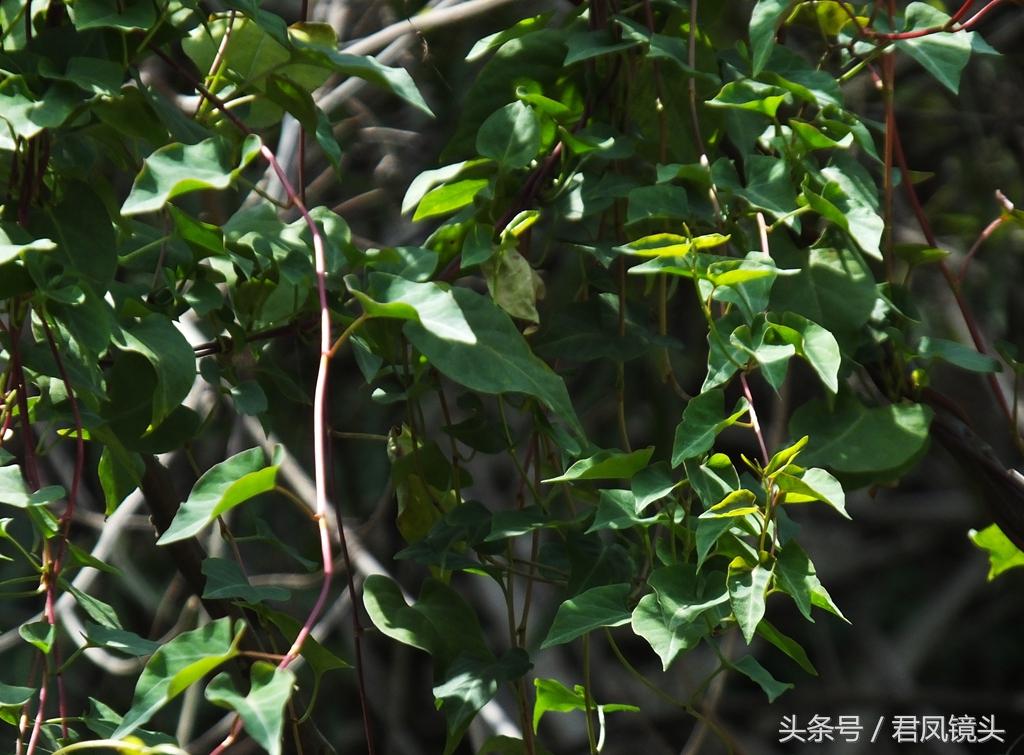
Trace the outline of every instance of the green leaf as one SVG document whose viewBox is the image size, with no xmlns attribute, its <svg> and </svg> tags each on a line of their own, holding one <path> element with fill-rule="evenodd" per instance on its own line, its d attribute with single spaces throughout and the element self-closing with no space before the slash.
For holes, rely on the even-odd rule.
<svg viewBox="0 0 1024 755">
<path fill-rule="evenodd" d="M 790 170 L 785 160 L 778 158 L 761 155 L 751 155 L 746 158 L 747 176 L 747 186 L 735 192 L 748 201 L 753 207 L 765 210 L 778 218 L 797 210 L 796 192 L 790 177 Z"/>
<path fill-rule="evenodd" d="M 917 356 L 926 359 L 937 359 L 969 371 L 983 373 L 992 373 L 1001 371 L 1002 366 L 998 360 L 954 341 L 926 336 L 921 339 L 917 348 Z"/>
<path fill-rule="evenodd" d="M 769 59 L 775 45 L 775 36 L 786 17 L 792 4 L 792 0 L 759 0 L 753 10 L 749 26 L 749 32 L 752 55 L 752 74 L 755 78 L 761 73 Z"/>
<path fill-rule="evenodd" d="M 670 467 L 664 461 L 638 471 L 631 481 L 631 490 L 635 498 L 635 513 L 639 515 L 652 503 L 667 496 L 679 484 L 672 480 Z"/>
<path fill-rule="evenodd" d="M 736 422 L 748 412 L 748 405 L 742 398 L 731 415 L 725 416 L 724 404 L 725 396 L 721 389 L 713 389 L 700 394 L 689 401 L 683 413 L 682 420 L 676 428 L 672 457 L 672 466 L 677 467 L 686 460 L 700 456 L 712 448 L 716 436 L 723 430 Z"/>
<path fill-rule="evenodd" d="M 18 628 L 19 635 L 28 643 L 34 646 L 45 655 L 49 654 L 52 648 L 55 637 L 55 625 L 44 619 L 40 620 L 21 624 Z"/>
<path fill-rule="evenodd" d="M 824 609 L 846 621 L 845 617 L 832 600 L 829 594 L 816 575 L 816 570 L 805 551 L 793 540 L 784 545 L 775 563 L 775 583 L 778 588 L 790 595 L 802 615 L 809 621 L 814 622 L 811 613 L 812 605 Z"/>
<path fill-rule="evenodd" d="M 995 523 L 980 531 L 973 529 L 969 531 L 969 536 L 972 542 L 979 548 L 987 552 L 990 563 L 987 579 L 991 581 L 1004 572 L 1015 567 L 1024 566 L 1024 554 L 1002 531 Z"/>
<path fill-rule="evenodd" d="M 814 676 L 818 676 L 818 672 L 811 662 L 802 646 L 793 639 L 781 632 L 766 620 L 762 620 L 757 626 L 757 633 L 792 659 L 806 672 Z"/>
<path fill-rule="evenodd" d="M 786 312 L 781 321 L 783 328 L 791 329 L 800 335 L 799 341 L 793 343 L 799 355 L 809 363 L 827 389 L 834 394 L 838 391 L 838 375 L 841 364 L 841 354 L 838 342 L 833 334 L 818 324 L 800 315 Z"/>
<path fill-rule="evenodd" d="M 764 615 L 766 592 L 772 576 L 772 570 L 759 564 L 752 566 L 741 557 L 736 557 L 729 565 L 727 581 L 730 604 L 744 638 L 749 646 L 752 641 L 757 627 Z"/>
<path fill-rule="evenodd" d="M 688 207 L 688 198 L 686 190 L 681 187 L 665 184 L 639 187 L 629 192 L 628 199 L 627 223 L 634 223 L 646 220 L 675 219 L 683 219 L 687 217 Z"/>
<path fill-rule="evenodd" d="M 351 292 L 360 302 L 366 314 L 372 317 L 394 318 L 416 322 L 437 338 L 471 345 L 476 343 L 476 339 L 449 287 L 433 282 L 415 282 L 388 274 L 375 272 L 370 274 L 367 293 L 357 289 L 354 276 L 346 276 L 346 284 Z"/>
<path fill-rule="evenodd" d="M 814 210 L 847 232 L 864 252 L 879 260 L 883 257 L 879 245 L 884 229 L 884 222 L 879 213 L 879 204 L 877 188 L 873 179 L 864 167 L 854 159 L 845 155 L 834 155 L 833 164 L 821 170 L 821 176 L 826 182 L 819 196 L 804 185 L 803 195 Z"/>
<path fill-rule="evenodd" d="M 363 601 L 369 617 L 377 629 L 387 636 L 403 644 L 418 648 L 432 654 L 438 652 L 442 643 L 428 617 L 407 604 L 400 588 L 393 580 L 381 575 L 370 575 L 365 580 L 363 590 Z"/>
<path fill-rule="evenodd" d="M 227 189 L 260 152 L 261 144 L 259 137 L 250 134 L 242 144 L 240 156 L 236 161 L 231 143 L 221 137 L 214 137 L 193 145 L 177 143 L 162 147 L 146 158 L 143 168 L 136 178 L 131 191 L 121 208 L 121 215 L 128 216 L 157 211 L 175 197 L 202 189 Z"/>
<path fill-rule="evenodd" d="M 475 196 L 489 184 L 489 179 L 465 179 L 442 185 L 426 193 L 420 201 L 412 220 L 418 221 L 441 215 L 449 214 L 470 204 Z"/>
<path fill-rule="evenodd" d="M 20 257 L 27 251 L 49 252 L 57 248 L 57 244 L 48 238 L 32 239 L 18 227 L 10 227 L 2 226 L 0 230 L 0 266 Z"/>
<path fill-rule="evenodd" d="M 539 316 L 536 306 L 537 299 L 543 295 L 544 289 L 540 276 L 525 258 L 510 244 L 503 244 L 501 249 L 481 264 L 481 271 L 485 278 L 491 298 L 497 305 L 511 316 L 533 323 L 539 323 Z"/>
<path fill-rule="evenodd" d="M 157 314 L 150 314 L 134 326 L 115 334 L 114 343 L 123 351 L 137 353 L 151 363 L 157 379 L 157 390 L 153 396 L 152 425 L 157 426 L 181 405 L 194 384 L 196 372 L 194 351 L 186 339 L 167 317 Z"/>
<path fill-rule="evenodd" d="M 156 712 L 204 675 L 237 655 L 237 637 L 232 634 L 231 619 L 222 618 L 197 629 L 182 633 L 159 648 L 148 661 L 136 685 L 132 705 L 119 726 L 111 735 L 114 740 L 126 737 L 148 721 Z"/>
<path fill-rule="evenodd" d="M 340 75 L 359 78 L 393 93 L 425 114 L 433 116 L 433 113 L 423 98 L 410 74 L 403 68 L 395 68 L 384 65 L 372 56 L 362 56 L 339 52 L 336 47 L 309 43 L 292 34 L 291 41 L 301 54 L 303 60 L 323 66 Z"/>
<path fill-rule="evenodd" d="M 790 422 L 790 432 L 793 437 L 810 436 L 810 442 L 802 458 L 804 464 L 825 466 L 840 474 L 865 475 L 877 480 L 893 479 L 918 458 L 928 444 L 928 430 L 932 416 L 931 409 L 923 405 L 907 403 L 868 408 L 850 394 L 842 393 L 833 411 L 823 401 L 807 402 L 795 412 Z"/>
<path fill-rule="evenodd" d="M 534 682 L 536 693 L 533 717 L 533 724 L 534 734 L 538 729 L 540 720 L 547 711 L 560 712 L 585 711 L 588 707 L 584 687 L 580 685 L 574 685 L 574 689 L 570 690 L 555 679 L 535 678 Z M 591 700 L 590 705 L 591 709 L 596 708 L 602 717 L 605 713 L 622 711 L 639 712 L 640 708 L 636 706 L 625 704 L 598 704 Z"/>
<path fill-rule="evenodd" d="M 567 50 L 563 63 L 566 67 L 582 61 L 616 53 L 638 46 L 641 41 L 634 39 L 617 39 L 608 28 L 575 32 L 569 35 L 566 40 Z"/>
<path fill-rule="evenodd" d="M 784 103 L 791 101 L 791 95 L 783 88 L 748 79 L 742 79 L 725 84 L 713 99 L 707 101 L 707 106 L 739 110 L 757 113 L 774 119 L 779 107 Z"/>
<path fill-rule="evenodd" d="M 36 690 L 32 688 L 0 684 L 0 708 L 19 708 L 23 705 L 36 694 Z"/>
<path fill-rule="evenodd" d="M 452 755 L 476 713 L 496 695 L 501 684 L 515 680 L 523 676 L 531 667 L 528 654 L 521 648 L 515 647 L 498 660 L 485 660 L 466 655 L 458 657 L 448 669 L 445 680 L 433 688 L 433 692 L 446 719 L 447 736 L 443 755 Z"/>
<path fill-rule="evenodd" d="M 74 111 L 82 99 L 82 94 L 78 88 L 66 82 L 57 82 L 52 85 L 40 97 L 31 97 L 14 90 L 14 87 L 7 87 L 8 91 L 0 91 L 0 120 L 5 121 L 9 127 L 0 128 L 0 149 L 13 150 L 14 145 L 9 134 L 28 140 L 46 129 L 60 127 Z M 18 80 L 14 78 L 7 78 L 8 82 Z"/>
<path fill-rule="evenodd" d="M 186 500 L 179 509 L 169 527 L 157 541 L 157 545 L 165 545 L 195 536 L 222 514 L 258 495 L 274 490 L 278 468 L 277 464 L 266 465 L 264 452 L 257 447 L 239 453 L 215 465 L 199 478 Z"/>
<path fill-rule="evenodd" d="M 789 311 L 800 314 L 832 332 L 842 341 L 858 331 L 869 320 L 878 296 L 872 274 L 859 254 L 850 248 L 814 247 L 808 251 L 806 259 L 798 260 L 794 251 L 786 253 L 784 262 L 802 269 L 797 276 L 778 279 L 772 289 L 772 310 Z"/>
<path fill-rule="evenodd" d="M 91 645 L 123 653 L 136 657 L 150 656 L 161 647 L 160 643 L 143 638 L 134 633 L 121 629 L 116 629 L 91 623 L 85 625 L 85 634 L 88 641 Z"/>
<path fill-rule="evenodd" d="M 559 607 L 551 627 L 541 646 L 542 649 L 569 642 L 597 628 L 619 626 L 630 622 L 631 614 L 626 605 L 627 597 L 631 588 L 629 584 L 615 584 L 594 587 L 563 602 Z"/>
<path fill-rule="evenodd" d="M 592 524 L 586 531 L 587 534 L 606 529 L 618 530 L 631 528 L 639 525 L 645 527 L 658 521 L 658 516 L 643 518 L 636 513 L 637 505 L 633 493 L 627 490 L 612 489 L 600 491 L 599 500 Z"/>
<path fill-rule="evenodd" d="M 729 599 L 724 577 L 720 572 L 698 575 L 692 565 L 678 564 L 654 570 L 647 581 L 655 593 L 643 597 L 633 611 L 631 621 L 633 632 L 647 640 L 662 662 L 666 671 L 679 654 L 696 646 L 724 616 L 724 605 Z"/>
<path fill-rule="evenodd" d="M 483 37 L 475 43 L 464 59 L 468 62 L 472 62 L 482 57 L 488 52 L 500 48 L 504 43 L 513 39 L 517 39 L 538 29 L 543 28 L 552 13 L 548 12 L 523 19 L 506 29 Z"/>
<path fill-rule="evenodd" d="M 895 44 L 896 48 L 904 52 L 921 64 L 933 77 L 954 94 L 958 93 L 961 74 L 969 61 L 975 36 L 975 32 L 941 32 L 912 39 L 899 40 Z M 905 18 L 907 30 L 944 26 L 951 19 L 947 14 L 923 2 L 913 2 L 907 6 Z"/>
<path fill-rule="evenodd" d="M 20 508 L 27 508 L 31 503 L 30 494 L 23 478 L 19 467 L 15 465 L 0 467 L 0 502 Z"/>
<path fill-rule="evenodd" d="M 78 604 L 94 622 L 108 629 L 120 630 L 123 628 L 113 607 L 101 600 L 85 593 L 67 582 L 62 578 L 60 583 L 62 588 L 68 591 L 75 599 Z"/>
<path fill-rule="evenodd" d="M 478 131 L 476 144 L 477 150 L 482 156 L 492 158 L 505 168 L 514 169 L 527 167 L 540 149 L 541 139 L 540 123 L 531 108 L 519 100 L 505 106 L 498 110 L 485 120 Z"/>
<path fill-rule="evenodd" d="M 779 474 L 775 479 L 776 485 L 786 494 L 785 503 L 789 504 L 802 503 L 812 501 L 821 501 L 831 506 L 847 519 L 851 518 L 845 508 L 845 495 L 841 483 L 825 470 L 818 468 L 806 469 L 800 477 L 787 473 Z"/>
<path fill-rule="evenodd" d="M 124 31 L 142 30 L 152 27 L 156 20 L 156 10 L 152 2 L 147 0 L 77 0 L 73 5 L 72 16 L 75 27 L 80 31 L 95 28 L 112 28 Z"/>
<path fill-rule="evenodd" d="M 730 663 L 730 666 L 759 685 L 766 695 L 770 704 L 787 690 L 795 686 L 791 683 L 784 683 L 777 680 L 750 654 Z"/>
<path fill-rule="evenodd" d="M 205 697 L 214 704 L 237 711 L 241 718 L 246 732 L 270 755 L 281 755 L 283 738 L 285 708 L 295 682 L 295 674 L 291 670 L 279 668 L 264 661 L 256 661 L 252 667 L 249 693 L 244 696 L 237 692 L 229 674 L 219 674 L 210 682 L 205 691 Z"/>
<path fill-rule="evenodd" d="M 567 482 L 577 480 L 608 479 L 630 479 L 647 465 L 655 448 L 650 446 L 627 454 L 617 450 L 603 450 L 585 459 L 581 459 L 570 466 L 562 475 L 541 481 L 547 483 Z"/>
<path fill-rule="evenodd" d="M 206 599 L 237 599 L 252 604 L 260 603 L 266 600 L 275 601 L 284 601 L 289 599 L 291 594 L 287 588 L 271 586 L 252 586 L 242 569 L 235 561 L 211 557 L 203 560 L 202 572 L 207 578 L 202 597 Z"/>
<path fill-rule="evenodd" d="M 403 331 L 415 347 L 446 377 L 472 390 L 490 394 L 516 392 L 534 396 L 568 423 L 572 429 L 582 436 L 582 430 L 562 378 L 531 352 L 528 345 L 507 315 L 491 303 L 487 298 L 465 288 L 454 288 L 451 292 L 476 338 L 476 343 L 469 344 L 441 339 L 416 322 L 407 322 Z"/>
<path fill-rule="evenodd" d="M 756 497 L 752 491 L 745 489 L 740 489 L 731 492 L 719 502 L 710 507 L 700 515 L 698 519 L 730 518 L 745 517 L 749 514 L 756 514 L 759 510 Z"/>
</svg>

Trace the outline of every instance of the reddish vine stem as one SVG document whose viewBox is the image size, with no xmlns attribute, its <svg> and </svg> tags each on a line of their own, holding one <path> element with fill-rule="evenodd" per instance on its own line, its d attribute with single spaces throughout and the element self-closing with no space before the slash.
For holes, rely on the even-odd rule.
<svg viewBox="0 0 1024 755">
<path fill-rule="evenodd" d="M 894 244 L 893 222 L 894 216 L 894 187 L 893 176 L 894 154 L 894 141 L 896 133 L 895 108 L 895 56 L 889 52 L 882 57 L 882 94 L 884 102 L 885 126 L 883 157 L 884 165 L 883 185 L 884 199 L 885 251 L 884 257 L 887 282 L 892 281 L 894 274 L 893 264 Z M 901 177 L 904 184 L 909 181 L 909 176 L 904 172 Z"/>
<path fill-rule="evenodd" d="M 320 350 L 314 394 L 313 422 L 315 501 L 315 519 L 318 526 L 324 577 L 318 597 L 289 650 L 279 664 L 279 668 L 287 668 L 299 654 L 315 623 L 325 608 L 334 573 L 332 550 L 328 525 L 329 506 L 326 485 L 326 426 L 327 382 L 332 351 L 331 336 L 331 321 L 326 286 L 326 253 L 322 235 L 301 197 L 294 188 L 272 150 L 262 143 L 259 152 L 277 176 L 288 198 L 297 209 L 311 234 L 320 316 Z M 249 135 L 253 133 L 237 116 L 233 114 L 222 100 L 207 89 L 176 61 L 152 45 L 151 50 L 159 57 L 189 79 L 194 87 L 243 133 Z M 218 755 L 234 742 L 241 729 L 241 720 L 237 719 L 225 740 L 210 755 Z M 351 565 L 344 529 L 339 518 L 339 539 L 345 563 Z M 366 686 L 360 685 L 358 689 L 361 705 L 366 706 Z M 354 607 L 359 602 L 354 590 L 351 594 Z M 357 654 L 356 663 L 362 667 L 362 658 Z M 367 728 L 368 746 L 372 742 Z M 354 587 L 350 577 L 350 590 Z"/>
<path fill-rule="evenodd" d="M 909 170 L 898 130 L 894 121 L 893 141 L 896 160 L 904 177 L 902 183 L 905 193 L 920 227 L 929 245 L 939 248 L 939 243 L 913 186 L 909 179 Z M 944 260 L 940 260 L 938 266 L 953 296 L 976 349 L 981 353 L 986 354 L 988 350 L 983 336 L 971 309 L 963 296 L 959 282 Z M 1014 438 L 1019 438 L 1019 433 L 1006 397 L 993 374 L 988 374 L 987 379 L 991 390 L 1003 415 L 1011 427 Z"/>
<path fill-rule="evenodd" d="M 1001 215 L 986 226 L 975 241 L 966 255 L 957 278 L 957 285 L 961 286 L 965 279 L 970 263 L 976 255 L 982 244 L 1006 221 L 1006 217 Z"/>
</svg>

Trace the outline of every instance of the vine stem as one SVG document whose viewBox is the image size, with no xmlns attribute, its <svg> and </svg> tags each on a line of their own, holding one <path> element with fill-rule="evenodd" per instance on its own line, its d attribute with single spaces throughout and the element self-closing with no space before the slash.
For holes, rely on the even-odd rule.
<svg viewBox="0 0 1024 755">
<path fill-rule="evenodd" d="M 1001 191 L 997 190 L 994 195 L 1004 211 L 983 230 L 968 252 L 961 267 L 957 280 L 959 286 L 963 284 L 971 262 L 984 242 L 1008 219 L 1008 214 L 1014 210 L 1014 205 Z"/>
<path fill-rule="evenodd" d="M 331 319 L 326 287 L 326 256 L 323 236 L 300 195 L 295 189 L 273 151 L 261 142 L 260 154 L 277 176 L 286 195 L 299 212 L 311 234 L 320 317 L 320 350 L 314 393 L 313 427 L 315 503 L 315 514 L 320 542 L 324 578 L 316 601 L 287 653 L 277 667 L 286 669 L 299 655 L 317 620 L 325 608 L 334 574 L 332 551 L 328 521 L 329 505 L 327 493 L 326 450 L 327 438 L 326 421 L 327 392 L 330 360 L 334 352 L 331 341 Z M 243 133 L 249 135 L 253 133 L 226 105 L 221 99 L 208 90 L 176 61 L 152 45 L 151 50 L 159 57 L 187 77 L 195 88 Z M 359 672 L 358 692 L 364 720 L 364 732 L 369 752 L 373 753 L 373 742 L 368 717 L 365 685 Z M 223 742 L 212 751 L 210 755 L 219 755 L 234 742 L 241 730 L 241 718 L 237 718 L 231 730 Z M 339 526 L 339 539 L 346 566 L 351 564 L 343 526 Z M 351 568 L 347 568 L 354 611 L 357 602 Z M 357 642 L 356 669 L 362 669 L 361 644 Z M 354 322 L 346 332 L 349 336 L 354 330 Z"/>
<path fill-rule="evenodd" d="M 983 336 L 971 309 L 963 296 L 958 280 L 944 260 L 939 260 L 938 266 L 953 296 L 976 349 L 981 353 L 987 354 L 988 350 Z M 939 247 L 938 241 L 910 180 L 903 180 L 902 184 L 915 216 L 928 244 L 934 247 Z M 989 373 L 987 379 L 991 390 L 1004 417 L 1010 425 L 1015 442 L 1019 442 L 1020 435 L 1006 397 L 994 375 Z M 893 138 L 895 158 L 904 176 L 910 176 L 905 153 L 901 141 L 898 129 L 894 120 Z"/>
<path fill-rule="evenodd" d="M 746 377 L 746 373 L 740 371 L 740 380 L 744 395 L 748 401 L 752 428 L 758 441 L 763 460 L 766 466 L 769 462 L 770 458 L 765 440 L 754 405 L 753 397 Z"/>
</svg>

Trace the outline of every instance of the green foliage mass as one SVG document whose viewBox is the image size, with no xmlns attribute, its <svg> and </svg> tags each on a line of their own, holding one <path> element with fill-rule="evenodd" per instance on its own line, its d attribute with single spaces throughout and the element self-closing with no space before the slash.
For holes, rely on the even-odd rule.
<svg viewBox="0 0 1024 755">
<path fill-rule="evenodd" d="M 244 735 L 275 755 L 331 717 L 338 701 L 317 698 L 323 679 L 363 662 L 359 648 L 306 636 L 343 589 L 379 635 L 429 655 L 447 754 L 456 752 L 475 716 L 507 686 L 513 693 L 521 737 L 494 740 L 501 752 L 545 752 L 539 724 L 555 713 L 583 712 L 591 752 L 634 703 L 596 701 L 590 681 L 590 645 L 604 642 L 631 669 L 617 642 L 640 643 L 667 671 L 700 646 L 713 648 L 717 673 L 736 670 L 773 700 L 794 685 L 775 678 L 758 657 L 781 651 L 793 676 L 817 673 L 808 652 L 765 619 L 769 606 L 845 619 L 816 573 L 795 523 L 805 505 L 820 506 L 842 528 L 848 489 L 896 482 L 924 455 L 935 411 L 924 399 L 928 370 L 953 368 L 991 375 L 1002 363 L 977 349 L 925 332 L 907 284 L 917 266 L 946 264 L 935 247 L 896 248 L 889 200 L 895 184 L 912 179 L 893 165 L 891 134 L 846 103 L 843 86 L 905 54 L 953 93 L 973 55 L 995 52 L 931 4 L 912 3 L 892 19 L 872 3 L 741 2 L 748 32 L 733 45 L 717 15 L 691 16 L 696 2 L 580 3 L 573 11 L 529 17 L 478 41 L 466 59 L 477 77 L 452 110 L 423 96 L 407 70 L 345 51 L 329 25 L 276 15 L 253 0 L 203 4 L 190 0 L 10 1 L 0 6 L 0 178 L 6 188 L 0 207 L 0 500 L 12 516 L 0 520 L 5 616 L 48 611 L 19 621 L 22 657 L 38 657 L 29 687 L 17 686 L 24 662 L 0 664 L 0 729 L 32 752 L 70 752 L 107 739 L 124 752 L 181 753 L 170 711 L 184 694 L 209 717 L 228 709 L 227 744 Z M 388 450 L 401 550 L 383 568 L 418 574 L 418 598 L 391 576 L 367 573 L 349 550 L 333 564 L 341 517 L 322 505 L 313 519 L 288 473 L 296 458 L 227 441 L 208 470 L 178 464 L 171 479 L 159 455 L 172 453 L 195 464 L 192 449 L 220 436 L 225 414 L 270 431 L 321 411 L 323 396 L 336 403 L 374 402 L 390 410 L 395 426 L 373 434 Z M 377 248 L 356 239 L 340 209 L 300 206 L 307 187 L 266 161 L 290 131 L 343 177 L 340 116 L 321 104 L 337 80 L 369 83 L 422 117 L 435 111 L 451 121 L 443 161 L 412 181 L 402 206 L 416 224 L 416 244 Z M 128 579 L 82 544 L 74 513 L 93 488 L 112 523 L 141 487 L 158 532 L 138 532 L 204 605 L 157 643 L 123 625 Z M 76 647 L 140 659 L 131 699 L 52 702 L 90 662 Z M 631 416 L 627 385 L 667 396 L 675 435 L 661 438 Z M 971 536 L 992 558 L 992 577 L 1024 560 L 995 525 Z M 543 654 L 575 642 L 584 662 L 564 681 L 545 676 Z M 484 626 L 474 595 L 483 589 L 508 604 L 508 634 Z M 261 579 L 271 550 L 300 574 L 294 592 Z M 488 498 L 480 459 L 512 464 L 515 482 Z M 330 426 L 311 439 L 320 486 L 327 433 L 344 445 L 347 428 Z M 324 379 L 329 361 L 358 368 L 357 389 Z M 557 595 L 555 611 L 530 613 L 531 594 L 541 583 Z M 745 647 L 761 636 L 773 649 L 728 654 L 722 638 L 735 631 Z M 73 471 L 53 486 L 39 470 L 49 456 Z M 104 568 L 103 590 L 76 587 L 78 573 Z M 64 617 L 78 608 L 92 620 L 81 634 Z M 332 492 L 344 517 L 353 515 L 341 486 Z M 662 693 L 684 713 L 698 715 L 693 703 Z M 185 497 L 172 488 L 180 479 L 197 479 Z"/>
</svg>

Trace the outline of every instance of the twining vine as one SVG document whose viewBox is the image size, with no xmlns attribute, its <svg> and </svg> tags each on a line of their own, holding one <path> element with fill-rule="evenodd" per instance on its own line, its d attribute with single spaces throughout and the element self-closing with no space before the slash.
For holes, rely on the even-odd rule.
<svg viewBox="0 0 1024 755">
<path fill-rule="evenodd" d="M 18 755 L 110 749 L 137 753 L 230 752 L 246 736 L 269 753 L 337 751 L 324 684 L 351 673 L 367 750 L 374 753 L 376 722 L 366 681 L 366 633 L 428 654 L 447 753 L 455 753 L 480 711 L 516 731 L 483 741 L 480 752 L 545 753 L 544 715 L 577 711 L 588 751 L 601 752 L 616 715 L 640 711 L 635 700 L 602 701 L 592 661 L 598 644 L 653 694 L 694 720 L 688 752 L 711 736 L 730 752 L 738 746 L 712 705 L 725 674 L 736 671 L 774 700 L 788 689 L 749 649 L 757 637 L 807 674 L 817 673 L 807 651 L 765 618 L 768 598 L 811 620 L 815 608 L 845 621 L 797 536 L 801 506 L 818 502 L 847 517 L 845 490 L 897 481 L 921 459 L 933 434 L 992 489 L 993 526 L 971 537 L 991 554 L 994 573 L 1019 563 L 1024 537 L 1020 482 L 928 378 L 936 363 L 984 374 L 1017 449 L 1020 363 L 1009 345 L 993 354 L 961 290 L 971 262 L 995 232 L 1024 218 L 997 186 L 993 218 L 954 271 L 919 199 L 896 118 L 896 59 L 910 58 L 953 94 L 973 56 L 998 54 L 979 34 L 1002 0 L 962 3 L 949 14 L 927 3 L 762 0 L 744 5 L 743 39 L 735 40 L 723 12 L 686 1 L 584 2 L 530 16 L 477 41 L 466 57 L 476 70 L 437 166 L 414 179 L 402 203 L 420 230 L 417 244 L 358 245 L 338 212 L 311 203 L 311 155 L 345 179 L 336 83 L 361 78 L 424 117 L 434 114 L 408 72 L 364 54 L 418 29 L 425 32 L 505 4 L 480 0 L 435 9 L 345 46 L 305 1 L 288 20 L 250 0 L 223 0 L 215 11 L 194 0 L 52 0 L 45 4 L 14 0 L 0 4 L 0 174 L 6 186 L 0 214 L 0 500 L 14 515 L 0 520 L 4 614 L 20 617 L 0 641 L 10 659 L 0 683 L 0 713 Z M 119 572 L 75 523 L 96 502 L 108 518 L 138 499 L 148 504 L 156 531 L 147 536 L 202 607 L 164 636 L 144 633 Z M 403 543 L 377 562 L 342 517 L 356 516 L 331 477 L 339 458 L 352 443 L 370 443 L 388 457 L 395 513 L 370 519 Z M 909 282 L 933 265 L 950 288 L 971 339 L 969 346 L 922 331 Z M 637 670 L 638 646 L 669 670 L 686 654 L 706 652 L 715 665 L 683 699 Z M 351 373 L 389 416 L 380 427 L 335 427 L 336 386 Z M 641 385 L 664 391 L 675 411 L 671 440 L 633 422 L 630 391 Z M 113 656 L 138 663 L 131 696 L 91 697 L 88 681 Z M 846 105 L 843 86 L 869 78 L 885 113 L 878 125 Z M 283 340 L 308 346 L 312 384 L 299 385 L 277 347 Z M 540 656 L 578 646 L 574 680 L 544 676 Z M 291 450 L 275 444 L 300 406 L 313 441 Z M 897 239 L 898 190 L 918 223 L 924 244 Z M 307 595 L 264 582 L 272 567 L 303 572 Z M 218 418 L 227 411 L 256 445 L 235 453 Z M 480 588 L 500 595 L 502 634 L 473 597 Z M 514 475 L 509 490 L 486 498 L 486 478 L 498 467 Z M 193 470 L 192 490 L 179 501 L 176 458 Z M 335 631 L 341 601 L 350 601 L 351 633 Z M 75 586 L 88 568 L 103 572 L 101 589 Z M 1009 398 L 995 375 L 1007 366 L 1015 376 Z M 416 568 L 416 591 L 392 576 Z M 187 737 L 197 716 L 210 734 Z M 296 460 L 311 452 L 311 481 Z M 516 711 L 501 707 L 506 685 Z"/>
</svg>

